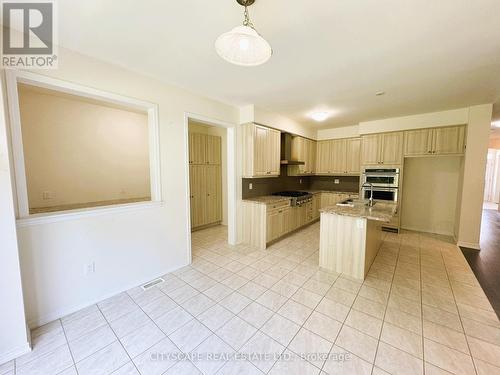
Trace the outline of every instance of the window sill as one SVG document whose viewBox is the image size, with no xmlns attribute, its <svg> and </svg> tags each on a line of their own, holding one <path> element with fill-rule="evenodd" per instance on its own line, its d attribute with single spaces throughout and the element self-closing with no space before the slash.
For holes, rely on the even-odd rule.
<svg viewBox="0 0 500 375">
<path fill-rule="evenodd" d="M 143 202 L 120 204 L 109 206 L 94 207 L 88 208 L 38 214 L 34 214 L 27 217 L 19 218 L 15 221 L 18 227 L 24 227 L 49 223 L 80 219 L 80 218 L 100 216 L 101 215 L 118 213 L 138 210 L 152 208 L 162 207 L 165 204 L 161 201 L 150 201 L 146 202 Z"/>
</svg>

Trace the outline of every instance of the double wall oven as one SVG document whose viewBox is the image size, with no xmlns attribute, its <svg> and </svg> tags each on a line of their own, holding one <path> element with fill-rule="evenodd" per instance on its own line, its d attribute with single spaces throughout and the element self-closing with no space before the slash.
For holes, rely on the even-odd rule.
<svg viewBox="0 0 500 375">
<path fill-rule="evenodd" d="M 366 168 L 363 172 L 361 184 L 369 183 L 373 185 L 373 200 L 391 201 L 397 203 L 399 196 L 399 190 L 400 168 Z M 361 189 L 361 196 L 365 199 L 370 198 L 370 187 L 365 187 Z"/>
</svg>

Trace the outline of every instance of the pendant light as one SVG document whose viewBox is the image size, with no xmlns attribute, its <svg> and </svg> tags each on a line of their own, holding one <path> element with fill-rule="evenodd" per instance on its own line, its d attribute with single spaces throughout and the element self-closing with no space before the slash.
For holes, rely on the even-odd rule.
<svg viewBox="0 0 500 375">
<path fill-rule="evenodd" d="M 233 64 L 244 66 L 255 66 L 260 65 L 268 61 L 272 54 L 272 49 L 268 42 L 256 31 L 249 17 L 248 9 L 256 0 L 235 0 L 244 7 L 244 21 L 242 26 L 237 26 L 230 31 L 219 36 L 215 43 L 215 48 L 220 57 Z"/>
</svg>

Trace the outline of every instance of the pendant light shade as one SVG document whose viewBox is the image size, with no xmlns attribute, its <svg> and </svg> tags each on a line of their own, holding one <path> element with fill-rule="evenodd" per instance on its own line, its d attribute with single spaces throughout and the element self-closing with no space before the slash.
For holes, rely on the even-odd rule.
<svg viewBox="0 0 500 375">
<path fill-rule="evenodd" d="M 215 43 L 216 52 L 225 60 L 233 64 L 243 66 L 255 66 L 260 65 L 268 61 L 272 55 L 272 49 L 268 42 L 256 31 L 250 20 L 247 7 L 253 4 L 255 0 L 237 0 L 237 2 L 245 8 L 244 15 L 244 21 L 242 26 L 237 26 L 230 31 L 223 34 L 218 37 Z"/>
<path fill-rule="evenodd" d="M 216 51 L 222 58 L 231 63 L 242 66 L 255 66 L 260 65 L 268 61 L 272 55 L 272 49 L 268 42 L 263 38 L 252 28 L 248 26 L 239 26 L 234 28 L 230 31 L 219 36 L 215 44 Z"/>
</svg>

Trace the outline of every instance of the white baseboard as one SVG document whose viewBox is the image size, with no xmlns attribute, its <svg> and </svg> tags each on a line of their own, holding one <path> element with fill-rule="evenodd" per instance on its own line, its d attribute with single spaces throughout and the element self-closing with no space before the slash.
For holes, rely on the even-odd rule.
<svg viewBox="0 0 500 375">
<path fill-rule="evenodd" d="M 433 231 L 426 228 L 422 228 L 407 226 L 403 226 L 402 224 L 401 229 L 412 231 L 427 233 L 442 235 L 447 236 L 454 237 L 454 233 L 450 232 L 440 231 Z"/>
<path fill-rule="evenodd" d="M 33 329 L 61 318 L 78 311 L 82 309 L 97 303 L 138 286 L 142 285 L 148 282 L 166 274 L 174 271 L 189 264 L 187 263 L 185 264 L 162 273 L 159 275 L 149 276 L 147 280 L 143 280 L 139 282 L 134 282 L 133 285 L 129 285 L 116 291 L 100 296 L 95 299 L 86 301 L 79 304 L 75 306 L 66 307 L 61 309 L 55 310 L 47 314 L 32 318 L 28 320 L 28 328 Z"/>
<path fill-rule="evenodd" d="M 21 345 L 1 354 L 0 352 L 0 364 L 3 364 L 21 356 L 31 351 L 31 347 L 29 343 L 27 341 L 25 344 Z"/>
<path fill-rule="evenodd" d="M 457 244 L 458 246 L 463 247 L 479 250 L 481 250 L 480 245 L 479 243 L 474 243 L 462 241 L 458 241 Z"/>
</svg>

